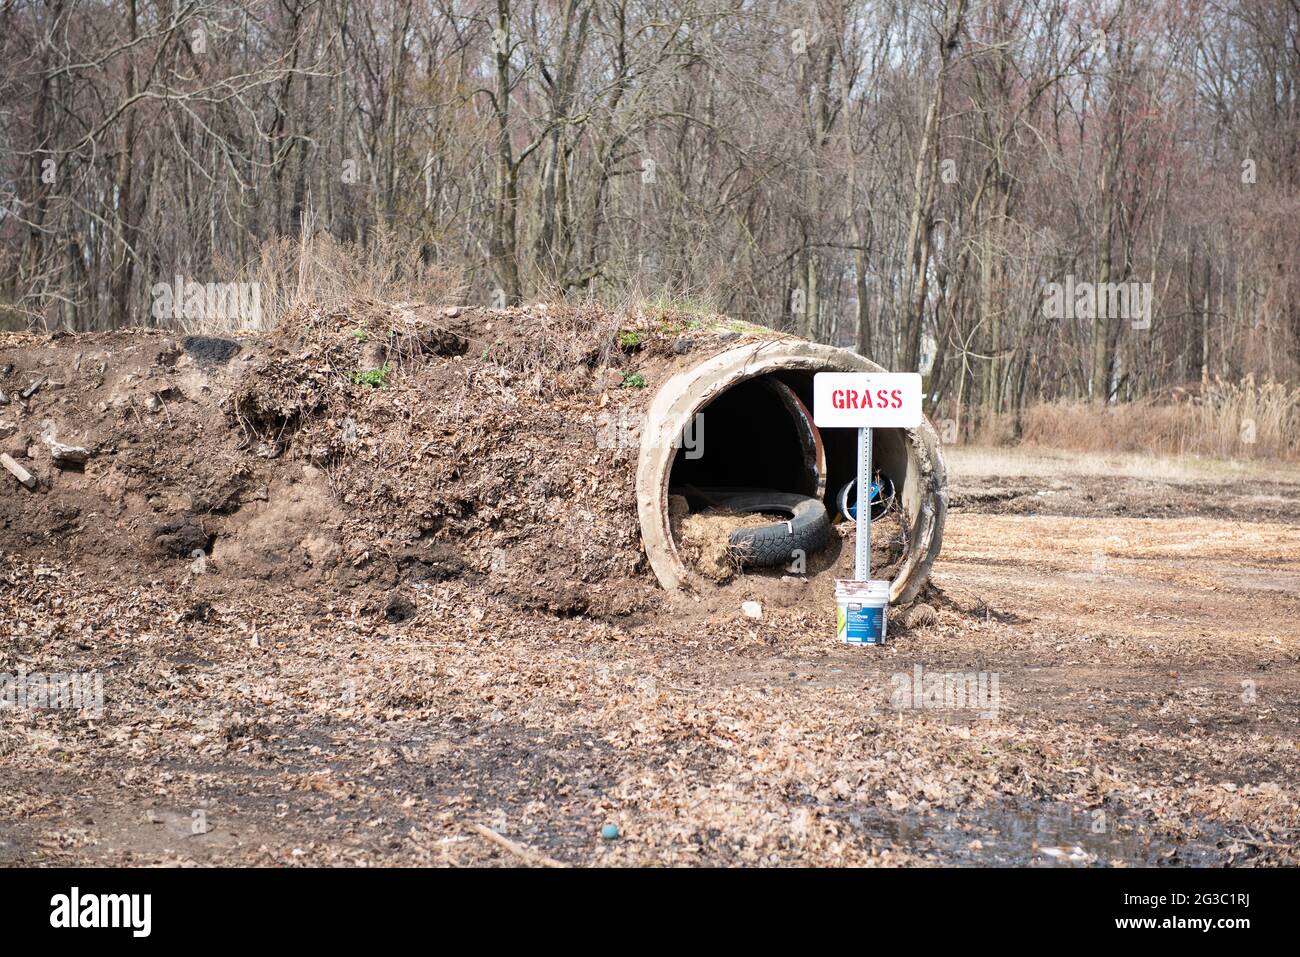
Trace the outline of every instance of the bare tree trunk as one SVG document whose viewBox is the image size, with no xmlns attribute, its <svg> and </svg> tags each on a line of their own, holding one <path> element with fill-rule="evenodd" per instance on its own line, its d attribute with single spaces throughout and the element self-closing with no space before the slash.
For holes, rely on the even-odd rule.
<svg viewBox="0 0 1300 957">
<path fill-rule="evenodd" d="M 916 371 L 919 367 L 933 224 L 933 211 L 939 158 L 938 147 L 941 131 L 944 94 L 950 62 L 962 30 L 967 0 L 956 0 L 956 7 L 949 10 L 945 28 L 939 37 L 939 54 L 940 60 L 913 175 L 913 197 L 907 244 L 909 268 L 906 291 L 899 371 Z"/>
<path fill-rule="evenodd" d="M 510 134 L 510 104 L 511 92 L 510 59 L 511 49 L 509 0 L 497 0 L 497 14 L 494 38 L 495 46 L 496 81 L 494 93 L 494 106 L 497 124 L 496 139 L 496 185 L 492 235 L 490 246 L 496 274 L 507 305 L 515 305 L 523 301 L 517 255 L 517 225 L 518 191 L 517 173 Z"/>
<path fill-rule="evenodd" d="M 136 316 L 129 299 L 133 283 L 135 232 L 139 214 L 135 207 L 135 198 L 133 192 L 133 165 L 136 135 L 136 112 L 131 110 L 127 116 L 116 167 L 120 193 L 118 207 L 118 224 L 122 237 L 113 271 L 112 315 L 108 318 L 110 327 L 131 323 Z M 138 26 L 136 0 L 128 0 L 128 37 L 134 43 L 138 38 Z M 128 100 L 136 94 L 136 69 L 134 61 L 127 64 L 125 72 L 125 89 Z"/>
</svg>

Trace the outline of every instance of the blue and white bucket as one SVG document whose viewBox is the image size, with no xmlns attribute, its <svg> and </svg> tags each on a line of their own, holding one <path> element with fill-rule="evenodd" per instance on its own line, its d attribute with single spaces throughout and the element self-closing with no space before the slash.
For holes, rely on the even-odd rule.
<svg viewBox="0 0 1300 957">
<path fill-rule="evenodd" d="M 862 581 L 850 580 L 836 580 L 837 632 L 840 641 L 853 645 L 883 645 L 886 637 L 887 606 L 889 601 L 890 582 L 881 580 Z"/>
</svg>

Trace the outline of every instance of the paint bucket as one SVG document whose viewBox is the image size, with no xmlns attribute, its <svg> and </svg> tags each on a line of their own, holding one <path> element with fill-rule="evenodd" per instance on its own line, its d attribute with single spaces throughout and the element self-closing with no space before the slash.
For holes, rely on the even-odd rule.
<svg viewBox="0 0 1300 957">
<path fill-rule="evenodd" d="M 881 580 L 864 581 L 848 580 L 836 580 L 837 632 L 840 641 L 854 645 L 876 645 L 885 643 L 887 608 L 889 600 L 890 582 Z"/>
</svg>

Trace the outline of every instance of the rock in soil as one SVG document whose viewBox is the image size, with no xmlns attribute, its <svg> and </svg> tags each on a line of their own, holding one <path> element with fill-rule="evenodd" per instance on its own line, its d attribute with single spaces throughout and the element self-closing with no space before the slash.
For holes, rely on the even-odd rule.
<svg viewBox="0 0 1300 957">
<path fill-rule="evenodd" d="M 211 546 L 214 536 L 206 530 L 198 519 L 191 515 L 178 515 L 167 519 L 157 526 L 154 536 L 155 545 L 166 555 L 187 558 L 196 550 L 205 551 Z"/>
<path fill-rule="evenodd" d="M 394 594 L 389 599 L 384 608 L 384 619 L 391 623 L 401 623 L 409 620 L 416 615 L 416 605 L 403 595 Z"/>
</svg>

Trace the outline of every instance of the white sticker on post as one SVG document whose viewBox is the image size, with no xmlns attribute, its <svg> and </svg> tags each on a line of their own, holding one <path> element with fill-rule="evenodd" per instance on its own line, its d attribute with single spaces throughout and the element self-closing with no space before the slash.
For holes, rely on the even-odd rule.
<svg viewBox="0 0 1300 957">
<path fill-rule="evenodd" d="M 821 372 L 814 376 L 814 421 L 818 428 L 912 428 L 922 423 L 922 376 L 918 373 L 843 373 Z"/>
</svg>

